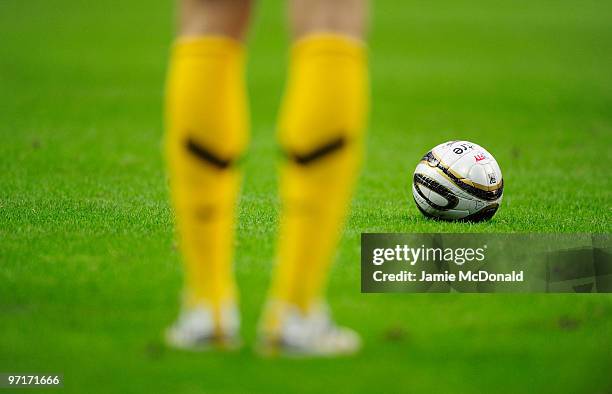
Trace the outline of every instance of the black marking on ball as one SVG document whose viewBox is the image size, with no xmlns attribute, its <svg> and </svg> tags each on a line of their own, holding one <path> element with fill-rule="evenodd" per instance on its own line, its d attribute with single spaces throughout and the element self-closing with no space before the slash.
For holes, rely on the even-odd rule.
<svg viewBox="0 0 612 394">
<path fill-rule="evenodd" d="M 478 222 L 487 221 L 491 219 L 495 214 L 499 208 L 499 204 L 495 203 L 488 206 L 484 208 L 479 211 L 460 219 L 460 221 L 469 222 Z"/>
<path fill-rule="evenodd" d="M 487 221 L 491 219 L 499 208 L 499 204 L 493 204 L 475 213 L 462 218 L 457 219 L 447 218 L 436 216 L 424 210 L 418 203 L 416 199 L 414 199 L 418 209 L 425 217 L 432 220 L 448 222 L 467 222 L 474 223 Z"/>
<path fill-rule="evenodd" d="M 435 157 L 431 151 L 424 156 L 422 160 L 427 161 L 430 166 L 438 168 L 460 189 L 473 196 L 486 201 L 494 201 L 500 198 L 503 193 L 504 184 L 503 179 L 500 182 L 500 187 L 494 190 L 489 190 L 489 191 L 480 189 L 465 183 L 451 172 L 448 167 L 443 164 Z"/>
<path fill-rule="evenodd" d="M 429 205 L 438 210 L 449 210 L 455 208 L 458 204 L 459 200 L 458 197 L 453 194 L 451 190 L 442 185 L 436 181 L 424 175 L 416 173 L 414 176 L 413 180 L 415 184 L 415 188 L 417 192 Z M 427 188 L 442 196 L 447 200 L 447 204 L 443 206 L 435 203 L 422 193 L 418 185 L 422 185 Z"/>
<path fill-rule="evenodd" d="M 419 211 L 426 217 L 433 220 L 440 220 L 440 218 L 436 216 L 433 215 L 425 210 L 421 207 L 416 199 L 416 198 L 413 197 L 414 200 Z"/>
</svg>

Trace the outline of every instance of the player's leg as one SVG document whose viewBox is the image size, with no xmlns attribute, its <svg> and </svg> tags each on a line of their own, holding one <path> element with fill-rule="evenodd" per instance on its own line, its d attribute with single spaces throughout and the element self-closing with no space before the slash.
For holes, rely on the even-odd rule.
<svg viewBox="0 0 612 394">
<path fill-rule="evenodd" d="M 178 230 L 180 247 L 185 265 L 185 286 L 182 315 L 167 334 L 168 341 L 175 346 L 192 348 L 212 342 L 228 342 L 237 337 L 238 317 L 232 264 L 233 234 L 236 200 L 239 188 L 240 176 L 235 164 L 246 146 L 248 121 L 245 84 L 243 78 L 243 42 L 251 4 L 250 0 L 181 0 L 180 5 L 180 29 L 173 49 L 166 95 L 166 150 L 170 172 L 171 192 Z"/>
<path fill-rule="evenodd" d="M 327 311 L 322 306 L 327 275 L 341 231 L 361 158 L 363 134 L 368 106 L 367 60 L 364 39 L 367 9 L 367 0 L 291 0 L 291 17 L 295 38 L 292 50 L 289 77 L 279 123 L 279 137 L 287 158 L 282 170 L 281 189 L 283 204 L 276 269 L 269 303 L 263 323 L 264 343 L 271 343 L 311 354 L 351 352 L 358 346 L 358 338 L 349 331 L 336 328 L 329 322 Z"/>
</svg>

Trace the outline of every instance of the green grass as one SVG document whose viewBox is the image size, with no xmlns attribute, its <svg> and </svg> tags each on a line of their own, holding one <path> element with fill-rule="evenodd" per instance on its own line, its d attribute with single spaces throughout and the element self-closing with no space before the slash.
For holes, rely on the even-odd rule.
<svg viewBox="0 0 612 394">
<path fill-rule="evenodd" d="M 173 16 L 170 2 L 6 0 L 0 4 L 0 371 L 64 372 L 66 393 L 90 393 L 375 392 L 610 392 L 612 298 L 605 295 L 364 295 L 359 293 L 359 233 L 364 232 L 610 232 L 612 220 L 610 163 L 612 159 L 612 6 L 603 0 L 426 2 L 382 1 L 375 3 L 371 44 L 373 104 L 367 159 L 349 223 L 331 279 L 330 300 L 338 320 L 358 329 L 365 339 L 364 352 L 353 358 L 330 360 L 263 360 L 254 356 L 249 346 L 237 354 L 193 354 L 166 350 L 160 339 L 161 330 L 176 316 L 182 272 L 175 247 L 160 146 L 163 84 Z M 250 42 L 249 88 L 252 99 L 252 146 L 245 162 L 246 177 L 240 208 L 236 268 L 241 291 L 246 343 L 253 344 L 255 325 L 269 279 L 279 205 L 275 169 L 279 159 L 273 130 L 283 84 L 287 42 L 281 1 L 259 3 Z M 495 154 L 503 170 L 506 186 L 503 206 L 491 223 L 469 225 L 431 222 L 422 218 L 411 201 L 409 179 L 417 160 L 426 150 L 443 141 L 461 138 L 477 141 Z"/>
</svg>

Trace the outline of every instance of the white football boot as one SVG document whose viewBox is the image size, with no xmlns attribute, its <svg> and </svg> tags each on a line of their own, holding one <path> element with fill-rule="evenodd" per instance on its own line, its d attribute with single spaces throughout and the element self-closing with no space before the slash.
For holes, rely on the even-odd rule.
<svg viewBox="0 0 612 394">
<path fill-rule="evenodd" d="M 299 357 L 328 357 L 355 354 L 361 347 L 361 341 L 359 335 L 351 329 L 337 326 L 331 319 L 329 309 L 324 305 L 315 308 L 306 315 L 295 306 L 285 305 L 279 306 L 277 302 L 276 305 L 270 305 L 271 313 L 277 316 L 274 328 L 264 327 L 260 330 L 258 350 L 261 354 L 270 356 L 281 355 Z"/>
<path fill-rule="evenodd" d="M 184 308 L 176 322 L 166 330 L 165 338 L 168 345 L 179 349 L 198 351 L 208 350 L 214 348 L 231 350 L 240 347 L 239 328 L 239 313 L 237 307 L 233 305 L 226 306 L 221 308 L 216 319 L 212 307 L 205 305 L 198 305 L 200 306 L 189 308 Z"/>
</svg>

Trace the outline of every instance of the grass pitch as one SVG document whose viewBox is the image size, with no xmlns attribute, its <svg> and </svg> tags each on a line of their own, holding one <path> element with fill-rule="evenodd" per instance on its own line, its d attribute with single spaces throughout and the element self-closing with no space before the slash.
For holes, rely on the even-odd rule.
<svg viewBox="0 0 612 394">
<path fill-rule="evenodd" d="M 247 347 L 237 354 L 192 354 L 165 349 L 159 333 L 176 316 L 182 272 L 175 247 L 160 146 L 163 83 L 174 14 L 170 2 L 0 1 L 0 372 L 63 372 L 66 392 L 81 393 L 396 392 L 610 392 L 612 297 L 605 295 L 363 295 L 359 293 L 359 233 L 364 232 L 611 232 L 612 56 L 611 5 L 603 0 L 496 3 L 481 0 L 426 2 L 383 1 L 375 3 L 371 47 L 373 103 L 367 159 L 344 240 L 331 279 L 330 300 L 338 321 L 358 329 L 365 339 L 364 351 L 354 358 L 327 360 L 261 360 Z M 268 1 L 259 3 L 250 42 L 249 87 L 252 100 L 252 146 L 244 164 L 246 176 L 240 208 L 236 268 L 241 291 L 245 342 L 252 345 L 255 325 L 269 280 L 279 204 L 276 192 L 278 151 L 274 138 L 275 119 L 283 84 L 287 42 L 281 1 Z M 492 222 L 470 225 L 430 222 L 421 217 L 412 201 L 408 182 L 419 157 L 434 145 L 449 139 L 470 139 L 489 149 L 500 162 L 506 185 L 504 203 Z"/>
</svg>

